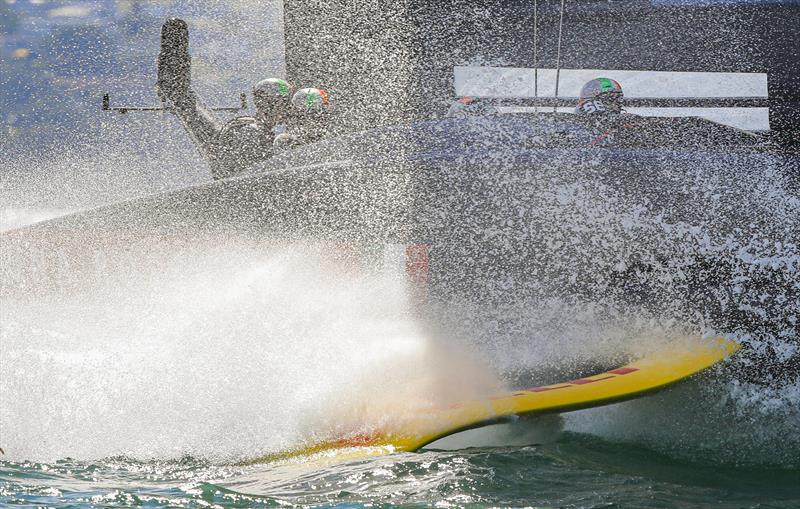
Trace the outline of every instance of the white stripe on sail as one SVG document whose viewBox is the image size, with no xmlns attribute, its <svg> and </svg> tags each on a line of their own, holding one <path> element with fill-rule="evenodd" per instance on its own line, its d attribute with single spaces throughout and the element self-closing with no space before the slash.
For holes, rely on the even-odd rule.
<svg viewBox="0 0 800 509">
<path fill-rule="evenodd" d="M 577 97 L 582 86 L 591 79 L 602 76 L 617 80 L 622 85 L 626 98 L 678 98 L 683 97 L 702 98 L 749 97 L 768 97 L 766 73 L 703 72 L 681 72 L 636 70 L 560 69 L 559 97 Z M 534 98 L 534 68 L 455 66 L 454 71 L 456 96 L 481 96 L 515 98 Z M 555 90 L 555 69 L 539 69 L 538 74 L 539 87 L 538 92 L 540 97 L 553 97 Z"/>
</svg>

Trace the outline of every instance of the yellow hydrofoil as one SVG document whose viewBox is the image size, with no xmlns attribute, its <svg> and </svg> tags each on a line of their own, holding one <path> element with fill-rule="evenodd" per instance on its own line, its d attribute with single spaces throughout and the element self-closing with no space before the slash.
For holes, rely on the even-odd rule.
<svg viewBox="0 0 800 509">
<path fill-rule="evenodd" d="M 261 458 L 257 462 L 315 454 L 336 449 L 364 448 L 364 455 L 376 455 L 394 452 L 415 451 L 437 440 L 459 432 L 512 420 L 520 416 L 560 413 L 607 405 L 647 395 L 686 379 L 724 360 L 739 349 L 739 343 L 721 338 L 704 340 L 685 340 L 677 342 L 628 364 L 609 371 L 556 384 L 518 390 L 478 400 L 467 401 L 442 408 L 429 408 L 412 412 L 394 421 L 393 429 L 375 429 L 316 443 L 297 449 Z"/>
</svg>

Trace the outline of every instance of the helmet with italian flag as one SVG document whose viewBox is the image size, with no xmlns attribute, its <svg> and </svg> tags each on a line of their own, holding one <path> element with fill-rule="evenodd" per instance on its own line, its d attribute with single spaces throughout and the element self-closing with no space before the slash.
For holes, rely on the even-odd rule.
<svg viewBox="0 0 800 509">
<path fill-rule="evenodd" d="M 301 88 L 291 98 L 290 130 L 294 135 L 299 136 L 303 143 L 312 143 L 328 136 L 330 128 L 330 108 L 328 95 L 324 90 L 317 88 Z"/>
<path fill-rule="evenodd" d="M 271 114 L 276 114 L 278 109 L 284 111 L 288 108 L 294 89 L 287 81 L 279 78 L 269 78 L 261 81 L 256 84 L 253 89 L 253 98 L 256 109 L 260 114 L 268 116 Z"/>
<path fill-rule="evenodd" d="M 598 77 L 587 82 L 581 89 L 580 96 L 579 107 L 588 101 L 601 101 L 604 111 L 618 113 L 622 111 L 622 105 L 623 93 L 621 85 L 615 80 L 603 77 Z"/>
<path fill-rule="evenodd" d="M 254 86 L 253 93 L 256 95 L 268 95 L 274 97 L 285 97 L 287 101 L 292 96 L 293 88 L 287 81 L 279 78 L 268 78 L 259 82 Z"/>
<path fill-rule="evenodd" d="M 588 98 L 605 97 L 608 95 L 614 95 L 622 97 L 623 93 L 621 85 L 615 80 L 603 77 L 599 77 L 591 80 L 584 85 L 581 90 L 580 97 L 582 99 Z"/>
<path fill-rule="evenodd" d="M 303 114 L 319 114 L 328 111 L 329 105 L 329 100 L 328 95 L 324 90 L 317 88 L 301 88 L 292 96 L 291 103 L 296 112 Z"/>
</svg>

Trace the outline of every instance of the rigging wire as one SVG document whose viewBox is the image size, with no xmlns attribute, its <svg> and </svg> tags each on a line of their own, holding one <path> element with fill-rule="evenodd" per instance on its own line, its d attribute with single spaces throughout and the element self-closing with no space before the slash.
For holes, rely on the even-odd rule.
<svg viewBox="0 0 800 509">
<path fill-rule="evenodd" d="M 558 38 L 557 49 L 556 72 L 555 92 L 554 97 L 555 101 L 554 106 L 554 114 L 557 110 L 558 94 L 559 89 L 560 67 L 560 58 L 562 42 L 563 16 L 564 16 L 565 0 L 561 0 L 560 18 L 559 23 Z"/>
<path fill-rule="evenodd" d="M 534 44 L 533 53 L 534 75 L 534 93 L 535 101 L 534 112 L 538 114 L 538 4 L 537 0 L 534 0 L 534 37 L 533 46 Z"/>
</svg>

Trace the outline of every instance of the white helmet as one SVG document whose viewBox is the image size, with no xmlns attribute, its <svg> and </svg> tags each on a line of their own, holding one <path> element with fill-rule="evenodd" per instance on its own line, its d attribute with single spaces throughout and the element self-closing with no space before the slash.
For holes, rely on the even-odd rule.
<svg viewBox="0 0 800 509">
<path fill-rule="evenodd" d="M 576 113 L 619 113 L 623 111 L 623 93 L 621 85 L 615 80 L 603 77 L 599 77 L 589 81 L 582 87 L 578 104 L 576 108 Z"/>
<path fill-rule="evenodd" d="M 259 82 L 254 86 L 253 91 L 254 97 L 273 98 L 284 98 L 288 102 L 292 95 L 293 87 L 285 80 L 277 78 L 268 78 Z"/>
<path fill-rule="evenodd" d="M 322 113 L 329 110 L 329 100 L 328 95 L 324 90 L 316 88 L 302 88 L 295 93 L 290 101 L 295 110 L 304 113 Z"/>
</svg>

